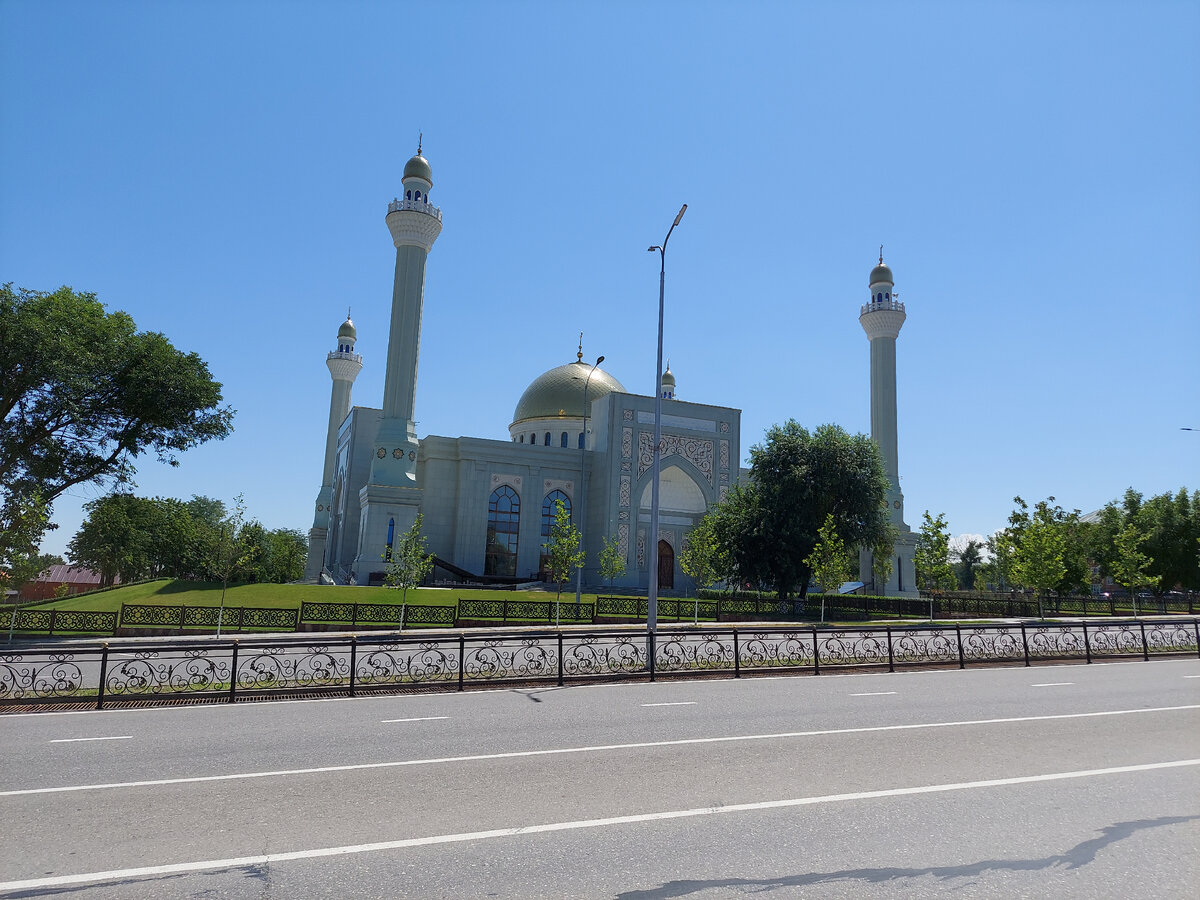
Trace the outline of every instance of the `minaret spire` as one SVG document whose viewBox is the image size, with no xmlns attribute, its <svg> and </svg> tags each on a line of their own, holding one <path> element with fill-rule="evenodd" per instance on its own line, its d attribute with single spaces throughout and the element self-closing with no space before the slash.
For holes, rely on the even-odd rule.
<svg viewBox="0 0 1200 900">
<path fill-rule="evenodd" d="M 423 136 L 423 132 L 419 132 L 418 148 L 417 149 L 416 156 L 421 156 L 422 154 Z"/>
<path fill-rule="evenodd" d="M 870 387 L 871 436 L 879 448 L 888 482 L 885 498 L 888 518 L 896 533 L 891 570 L 885 584 L 877 584 L 873 592 L 880 595 L 914 595 L 916 588 L 913 564 L 915 537 L 904 520 L 904 498 L 899 484 L 898 457 L 896 346 L 899 333 L 906 320 L 905 305 L 895 299 L 892 269 L 883 262 L 883 248 L 880 244 L 879 263 L 869 274 L 868 285 L 871 292 L 867 302 L 861 306 L 859 321 L 870 342 Z M 865 580 L 875 577 L 874 548 L 867 547 L 860 554 L 860 569 Z"/>
<path fill-rule="evenodd" d="M 583 332 L 580 332 L 579 340 L 579 344 L 577 352 L 577 361 L 581 363 L 583 358 L 582 349 L 582 342 Z"/>
<path fill-rule="evenodd" d="M 337 349 L 328 353 L 326 362 L 332 379 L 332 384 L 321 487 L 318 494 L 313 524 L 309 534 L 309 549 L 304 578 L 311 581 L 318 579 L 327 562 L 326 551 L 333 516 L 334 486 L 336 479 L 336 452 L 339 428 L 350 411 L 353 384 L 363 365 L 362 355 L 355 353 L 356 329 L 351 320 L 349 306 L 346 320 L 337 331 Z"/>
</svg>

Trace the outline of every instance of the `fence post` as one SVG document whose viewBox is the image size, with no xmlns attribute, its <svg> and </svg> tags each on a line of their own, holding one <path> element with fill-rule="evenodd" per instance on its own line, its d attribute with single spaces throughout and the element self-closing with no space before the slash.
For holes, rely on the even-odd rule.
<svg viewBox="0 0 1200 900">
<path fill-rule="evenodd" d="M 1026 629 L 1026 625 L 1022 621 L 1021 626 L 1022 639 L 1024 652 L 1025 667 L 1030 667 L 1030 660 Z"/>
<path fill-rule="evenodd" d="M 965 663 L 960 623 L 956 623 L 955 627 L 957 638 L 960 669 L 965 669 Z"/>
<path fill-rule="evenodd" d="M 352 630 L 357 630 L 358 612 L 358 604 L 355 600 L 352 605 Z"/>
<path fill-rule="evenodd" d="M 889 672 L 894 672 L 894 662 L 892 638 L 892 630 L 890 625 L 886 625 L 887 644 Z"/>
<path fill-rule="evenodd" d="M 1090 650 L 1090 644 L 1087 627 L 1086 618 L 1082 623 L 1083 634 L 1085 647 L 1085 655 L 1087 664 L 1091 664 L 1092 660 Z"/>
<path fill-rule="evenodd" d="M 735 678 L 740 678 L 740 659 L 738 633 L 735 627 L 732 631 L 733 642 Z"/>
<path fill-rule="evenodd" d="M 1200 620 L 1194 620 L 1193 624 L 1196 637 L 1197 641 L 1197 652 L 1199 658 L 1200 656 Z"/>
<path fill-rule="evenodd" d="M 812 630 L 814 645 L 814 675 L 820 675 L 819 652 L 819 642 L 817 628 L 813 626 Z"/>
<path fill-rule="evenodd" d="M 232 650 L 231 669 L 229 695 L 229 703 L 235 702 L 235 694 L 237 679 L 238 662 L 239 644 L 236 638 L 233 640 Z"/>
<path fill-rule="evenodd" d="M 558 675 L 557 682 L 558 686 L 562 686 L 564 682 L 563 642 L 563 635 L 561 629 L 557 635 L 558 653 Z"/>
<path fill-rule="evenodd" d="M 180 623 L 178 631 L 179 636 L 183 636 L 183 631 L 184 623 L 186 620 L 186 606 L 182 606 L 180 612 Z"/>
<path fill-rule="evenodd" d="M 1145 630 L 1145 621 L 1139 621 L 1140 626 L 1144 656 L 1144 661 L 1149 661 L 1148 645 Z"/>
<path fill-rule="evenodd" d="M 506 596 L 502 602 L 502 624 L 507 624 L 508 617 L 507 616 L 508 600 Z"/>
<path fill-rule="evenodd" d="M 655 668 L 656 656 L 656 632 L 649 630 L 647 643 L 648 663 L 649 673 L 651 682 L 656 681 L 656 672 Z"/>
<path fill-rule="evenodd" d="M 56 622 L 57 614 L 57 610 L 52 608 L 51 613 L 49 631 L 49 635 L 53 637 Z"/>
<path fill-rule="evenodd" d="M 350 640 L 350 666 L 349 685 L 351 698 L 355 696 L 356 682 L 356 675 L 357 635 L 353 635 Z"/>
<path fill-rule="evenodd" d="M 96 709 L 100 711 L 103 707 L 106 676 L 109 650 L 109 646 L 108 642 L 104 642 L 102 648 Z"/>
<path fill-rule="evenodd" d="M 459 667 L 458 690 L 463 692 L 464 688 L 465 656 L 465 634 L 459 634 Z"/>
</svg>

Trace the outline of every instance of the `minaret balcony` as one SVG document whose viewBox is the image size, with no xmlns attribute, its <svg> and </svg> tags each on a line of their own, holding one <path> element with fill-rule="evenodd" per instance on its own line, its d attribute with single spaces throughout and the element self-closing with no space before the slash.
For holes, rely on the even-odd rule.
<svg viewBox="0 0 1200 900">
<path fill-rule="evenodd" d="M 388 214 L 399 211 L 414 211 L 426 214 L 436 218 L 439 222 L 443 219 L 441 209 L 423 200 L 399 199 L 395 199 L 388 204 Z"/>
<path fill-rule="evenodd" d="M 885 299 L 877 301 L 873 300 L 865 304 L 861 307 L 860 316 L 876 311 L 897 311 L 902 313 L 906 310 L 903 303 L 894 299 Z"/>
<path fill-rule="evenodd" d="M 355 353 L 335 351 L 328 352 L 327 360 L 347 360 L 361 365 L 363 361 L 363 357 Z"/>
</svg>

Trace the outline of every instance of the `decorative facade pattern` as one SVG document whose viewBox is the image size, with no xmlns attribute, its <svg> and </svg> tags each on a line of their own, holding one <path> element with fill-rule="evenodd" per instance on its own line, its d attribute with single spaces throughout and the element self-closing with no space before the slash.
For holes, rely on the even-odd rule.
<svg viewBox="0 0 1200 900">
<path fill-rule="evenodd" d="M 629 508 L 631 500 L 631 476 L 627 475 L 622 475 L 620 479 L 620 485 L 619 506 L 623 508 Z"/>
<path fill-rule="evenodd" d="M 627 559 L 629 550 L 629 524 L 620 524 L 618 527 L 618 551 L 622 558 Z"/>
<path fill-rule="evenodd" d="M 632 471 L 631 466 L 631 461 L 625 460 L 621 462 L 621 471 L 628 473 Z"/>
<path fill-rule="evenodd" d="M 625 409 L 623 412 L 623 419 L 626 421 L 633 421 L 634 413 L 632 409 Z"/>
<path fill-rule="evenodd" d="M 661 455 L 663 459 L 673 455 L 680 455 L 693 464 L 707 479 L 709 483 L 713 483 L 713 465 L 714 441 L 686 437 L 674 434 L 663 434 Z M 639 478 L 653 466 L 653 436 L 646 432 L 639 432 L 639 465 L 638 474 Z"/>
<path fill-rule="evenodd" d="M 622 430 L 622 458 L 627 459 L 631 458 L 632 452 L 632 427 L 624 427 Z"/>
<path fill-rule="evenodd" d="M 719 502 L 724 502 L 726 498 L 729 488 L 729 486 L 725 484 L 722 484 L 719 489 Z"/>
<path fill-rule="evenodd" d="M 646 538 L 645 529 L 638 527 L 636 534 L 636 553 L 638 570 L 644 570 L 646 566 Z"/>
<path fill-rule="evenodd" d="M 720 468 L 726 471 L 729 467 L 730 445 L 728 440 L 722 439 L 720 442 Z"/>
<path fill-rule="evenodd" d="M 728 433 L 730 430 L 730 426 L 728 422 L 720 422 L 719 427 L 719 431 L 722 433 Z"/>
<path fill-rule="evenodd" d="M 490 489 L 494 490 L 502 484 L 509 484 L 520 494 L 522 490 L 523 482 L 523 475 L 492 473 L 490 481 Z"/>
<path fill-rule="evenodd" d="M 575 498 L 574 487 L 573 481 L 568 480 L 543 479 L 543 495 L 548 494 L 555 490 L 559 490 L 566 494 L 568 497 Z"/>
</svg>

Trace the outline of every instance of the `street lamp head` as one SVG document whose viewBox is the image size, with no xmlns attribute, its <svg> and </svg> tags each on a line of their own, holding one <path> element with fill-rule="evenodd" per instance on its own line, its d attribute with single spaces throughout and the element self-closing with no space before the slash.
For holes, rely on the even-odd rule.
<svg viewBox="0 0 1200 900">
<path fill-rule="evenodd" d="M 604 361 L 606 357 L 602 355 L 598 357 L 596 361 L 596 365 L 598 365 Z"/>
<path fill-rule="evenodd" d="M 651 245 L 653 246 L 648 247 L 648 252 L 652 252 L 654 251 L 661 250 L 661 247 L 660 247 L 656 245 Z"/>
<path fill-rule="evenodd" d="M 674 221 L 674 225 L 677 226 L 680 222 L 687 208 L 687 204 L 685 202 L 681 208 Z"/>
</svg>

